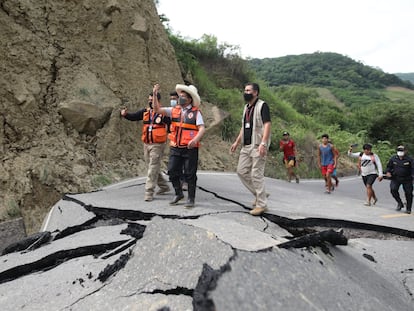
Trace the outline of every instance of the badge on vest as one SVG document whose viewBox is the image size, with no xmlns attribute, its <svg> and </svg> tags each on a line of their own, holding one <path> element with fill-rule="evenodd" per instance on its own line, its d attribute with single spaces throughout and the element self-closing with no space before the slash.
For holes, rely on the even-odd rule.
<svg viewBox="0 0 414 311">
<path fill-rule="evenodd" d="M 161 122 L 161 118 L 162 117 L 158 116 L 155 121 L 155 123 L 160 124 Z"/>
<path fill-rule="evenodd" d="M 193 111 L 192 113 L 191 111 L 188 115 L 188 118 L 191 119 L 194 117 Z"/>
</svg>

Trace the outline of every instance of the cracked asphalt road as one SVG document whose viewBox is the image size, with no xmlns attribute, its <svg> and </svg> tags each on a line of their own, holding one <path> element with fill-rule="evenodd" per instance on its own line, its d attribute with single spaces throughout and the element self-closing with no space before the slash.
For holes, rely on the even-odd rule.
<svg viewBox="0 0 414 311">
<path fill-rule="evenodd" d="M 248 214 L 253 198 L 244 188 L 235 173 L 199 172 L 196 207 L 187 210 L 182 205 L 168 206 L 172 193 L 158 196 L 151 202 L 143 202 L 145 178 L 137 178 L 114 184 L 92 193 L 68 194 L 52 208 L 42 227 L 42 232 L 28 240 L 10 246 L 0 258 L 0 305 L 6 310 L 224 310 L 412 310 L 414 306 L 414 246 L 414 217 L 397 211 L 386 181 L 373 185 L 380 200 L 374 207 L 364 207 L 365 190 L 359 177 L 342 178 L 338 189 L 331 195 L 323 194 L 323 180 L 303 180 L 298 184 L 266 178 L 266 186 L 269 197 L 269 211 L 261 217 L 254 217 Z"/>
</svg>

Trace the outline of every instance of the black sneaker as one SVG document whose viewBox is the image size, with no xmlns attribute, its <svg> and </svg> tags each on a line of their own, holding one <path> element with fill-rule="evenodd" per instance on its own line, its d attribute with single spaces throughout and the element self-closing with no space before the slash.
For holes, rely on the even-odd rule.
<svg viewBox="0 0 414 311">
<path fill-rule="evenodd" d="M 403 204 L 401 204 L 399 203 L 396 209 L 398 211 L 399 211 L 403 208 Z"/>
<path fill-rule="evenodd" d="M 411 214 L 411 210 L 406 210 L 407 215 L 408 214 Z"/>
<path fill-rule="evenodd" d="M 193 208 L 195 204 L 194 199 L 188 199 L 184 205 L 185 208 Z"/>
<path fill-rule="evenodd" d="M 175 195 L 172 201 L 169 202 L 170 205 L 176 205 L 178 202 L 184 198 L 184 196 L 181 192 L 181 194 Z"/>
</svg>

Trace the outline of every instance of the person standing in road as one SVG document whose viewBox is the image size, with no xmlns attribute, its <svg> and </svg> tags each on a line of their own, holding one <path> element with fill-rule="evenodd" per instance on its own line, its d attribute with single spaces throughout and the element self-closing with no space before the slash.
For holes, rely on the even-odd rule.
<svg viewBox="0 0 414 311">
<path fill-rule="evenodd" d="M 383 178 L 383 170 L 382 165 L 380 159 L 377 154 L 373 153 L 371 144 L 363 144 L 363 152 L 359 152 L 353 153 L 353 149 L 352 145 L 350 146 L 347 155 L 353 158 L 358 158 L 358 167 L 362 177 L 363 182 L 366 188 L 367 200 L 364 204 L 366 206 L 371 206 L 371 201 L 374 206 L 377 202 L 377 197 L 373 188 L 373 184 L 377 178 L 380 183 Z"/>
<path fill-rule="evenodd" d="M 325 185 L 326 189 L 324 193 L 331 194 L 332 184 L 331 176 L 335 169 L 337 164 L 337 155 L 338 153 L 335 148 L 333 144 L 329 143 L 329 134 L 323 134 L 321 139 L 321 143 L 318 149 L 318 164 L 325 181 Z"/>
<path fill-rule="evenodd" d="M 178 93 L 175 91 L 171 92 L 170 93 L 170 105 L 171 107 L 175 107 L 178 103 L 179 97 Z M 180 180 L 182 184 L 182 189 L 183 191 L 187 191 L 188 189 L 188 185 L 184 178 L 184 170 L 183 173 L 180 177 Z"/>
<path fill-rule="evenodd" d="M 237 173 L 244 186 L 255 196 L 254 207 L 250 212 L 251 215 L 257 216 L 262 214 L 267 209 L 267 195 L 265 191 L 264 176 L 265 163 L 268 150 L 270 144 L 271 128 L 271 120 L 269 106 L 263 100 L 259 99 L 260 88 L 258 84 L 254 83 L 249 83 L 245 85 L 243 97 L 246 103 L 243 114 L 241 130 L 235 141 L 231 146 L 230 151 L 235 152 L 239 144 L 241 144 L 241 149 L 238 162 Z"/>
<path fill-rule="evenodd" d="M 296 183 L 299 183 L 299 176 L 295 174 L 294 169 L 297 165 L 296 160 L 297 151 L 295 142 L 290 138 L 290 134 L 286 131 L 284 131 L 282 135 L 284 137 L 280 140 L 279 144 L 280 150 L 283 151 L 284 155 L 283 160 L 285 167 L 287 171 L 287 179 L 290 183 L 292 179 L 296 179 Z"/>
<path fill-rule="evenodd" d="M 178 104 L 174 107 L 161 107 L 157 100 L 154 101 L 154 109 L 157 113 L 161 113 L 171 117 L 171 133 L 169 134 L 170 142 L 170 153 L 168 167 L 169 176 L 175 191 L 175 196 L 169 205 L 177 205 L 184 197 L 182 186 L 180 178 L 183 174 L 183 169 L 185 181 L 188 183 L 188 198 L 184 206 L 187 208 L 191 208 L 195 206 L 196 185 L 200 142 L 205 132 L 205 127 L 202 115 L 199 106 L 201 101 L 196 87 L 192 85 L 186 85 L 176 84 L 176 91 L 179 96 Z M 159 84 L 155 84 L 153 90 L 153 94 L 158 94 L 159 88 Z"/>
<path fill-rule="evenodd" d="M 149 202 L 153 200 L 154 192 L 157 185 L 160 188 L 157 194 L 161 194 L 171 191 L 168 183 L 164 178 L 161 172 L 161 164 L 166 144 L 167 136 L 167 131 L 170 120 L 169 118 L 155 112 L 153 108 L 153 93 L 150 93 L 148 97 L 148 107 L 141 109 L 134 113 L 128 113 L 127 108 L 123 108 L 120 113 L 122 117 L 130 121 L 143 121 L 143 124 L 141 138 L 144 144 L 144 158 L 148 168 L 147 171 L 147 177 L 145 187 L 145 191 L 144 200 Z M 157 99 L 160 100 L 161 96 L 158 92 Z"/>
<path fill-rule="evenodd" d="M 386 176 L 391 179 L 390 186 L 390 191 L 393 197 L 397 202 L 397 206 L 396 210 L 399 211 L 404 207 L 403 203 L 400 197 L 399 190 L 400 186 L 402 185 L 405 195 L 406 201 L 406 213 L 410 214 L 411 212 L 413 196 L 414 165 L 414 160 L 406 154 L 407 152 L 406 148 L 402 145 L 397 147 L 397 154 L 391 157 L 387 164 L 386 171 Z"/>
<path fill-rule="evenodd" d="M 339 184 L 339 180 L 337 172 L 337 167 L 335 167 L 331 175 L 331 178 L 335 181 L 335 185 L 332 184 L 331 191 L 333 191 L 337 188 Z M 338 149 L 334 148 L 334 150 L 333 150 L 337 158 L 337 162 L 338 164 L 338 159 L 340 155 Z M 334 143 L 330 140 L 328 140 L 329 145 Z M 326 184 L 325 186 L 327 186 Z"/>
</svg>

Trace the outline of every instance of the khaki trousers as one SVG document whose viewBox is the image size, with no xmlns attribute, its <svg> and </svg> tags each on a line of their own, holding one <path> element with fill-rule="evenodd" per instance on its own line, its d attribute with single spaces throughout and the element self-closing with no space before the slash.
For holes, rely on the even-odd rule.
<svg viewBox="0 0 414 311">
<path fill-rule="evenodd" d="M 163 158 L 164 152 L 166 145 L 165 143 L 159 144 L 144 144 L 144 158 L 148 168 L 145 189 L 145 193 L 149 195 L 153 195 L 157 185 L 162 189 L 169 189 L 169 185 L 167 181 L 166 181 L 161 173 L 161 163 Z"/>
<path fill-rule="evenodd" d="M 237 170 L 237 173 L 241 181 L 248 190 L 255 196 L 256 200 L 256 207 L 262 207 L 262 208 L 267 206 L 267 199 L 265 190 L 264 177 L 264 172 L 266 157 L 261 157 L 258 150 L 258 146 L 248 145 L 241 148 Z"/>
</svg>

